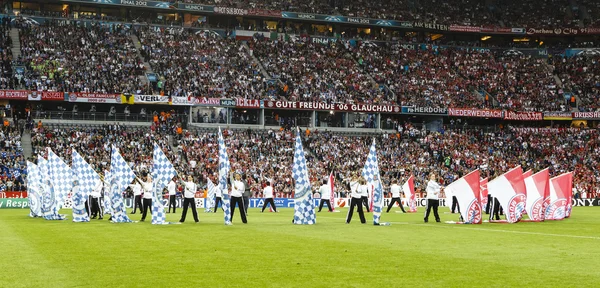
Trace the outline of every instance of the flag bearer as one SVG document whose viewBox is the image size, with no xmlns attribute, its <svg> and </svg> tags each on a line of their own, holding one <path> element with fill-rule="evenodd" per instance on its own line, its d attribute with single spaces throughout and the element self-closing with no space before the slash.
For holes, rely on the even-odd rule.
<svg viewBox="0 0 600 288">
<path fill-rule="evenodd" d="M 199 221 L 196 208 L 195 198 L 195 194 L 197 190 L 197 185 L 193 181 L 193 176 L 188 176 L 188 181 L 182 183 L 184 187 L 184 195 L 183 210 L 181 218 L 179 222 L 184 223 L 187 213 L 188 206 L 191 207 L 192 212 L 195 222 L 198 223 Z"/>
<path fill-rule="evenodd" d="M 355 206 L 357 207 L 357 211 L 359 215 L 361 223 L 365 224 L 366 222 L 363 210 L 363 202 L 361 198 L 361 194 L 366 193 L 367 188 L 366 181 L 361 178 L 359 180 L 358 176 L 354 176 L 350 183 L 351 193 L 351 204 L 347 216 L 346 223 L 349 224 L 351 220 L 353 215 L 353 211 Z"/>
<path fill-rule="evenodd" d="M 389 204 L 386 212 L 389 213 L 389 212 L 395 203 L 398 203 L 403 213 L 407 213 L 406 212 L 403 207 L 400 196 L 401 196 L 401 189 L 402 189 L 399 184 L 398 186 L 398 181 L 397 179 L 393 179 L 392 184 L 390 187 L 390 191 L 392 195 L 392 198 Z"/>
<path fill-rule="evenodd" d="M 427 198 L 427 206 L 425 215 L 424 222 L 427 223 L 432 207 L 436 221 L 436 222 L 440 222 L 440 218 L 438 213 L 439 199 L 439 194 L 441 190 L 441 186 L 436 182 L 436 175 L 432 172 L 428 183 L 426 188 Z"/>
</svg>

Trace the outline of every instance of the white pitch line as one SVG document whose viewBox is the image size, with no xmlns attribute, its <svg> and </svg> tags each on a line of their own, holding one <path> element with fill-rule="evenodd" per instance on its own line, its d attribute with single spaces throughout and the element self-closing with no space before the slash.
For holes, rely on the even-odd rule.
<svg viewBox="0 0 600 288">
<path fill-rule="evenodd" d="M 547 233 L 535 232 L 519 231 L 499 229 L 474 228 L 460 227 L 456 224 L 452 226 L 450 225 L 446 225 L 442 224 L 438 225 L 428 224 L 427 225 L 421 224 L 414 224 L 414 223 L 410 225 L 425 227 L 429 227 L 450 228 L 454 228 L 483 231 L 500 232 L 508 233 L 521 234 L 535 235 L 542 236 L 559 237 L 572 238 L 585 239 L 600 240 L 600 237 L 588 236 L 571 235 L 565 234 L 557 234 Z M 470 226 L 472 225 L 467 225 Z"/>
</svg>

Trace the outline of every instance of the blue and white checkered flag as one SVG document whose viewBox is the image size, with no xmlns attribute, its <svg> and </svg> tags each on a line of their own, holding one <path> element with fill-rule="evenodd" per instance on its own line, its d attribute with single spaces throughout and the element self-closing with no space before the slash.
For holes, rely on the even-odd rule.
<svg viewBox="0 0 600 288">
<path fill-rule="evenodd" d="M 72 197 L 73 203 L 72 209 L 73 211 L 73 222 L 90 222 L 90 217 L 85 207 L 85 203 L 88 199 L 94 188 L 98 186 L 101 182 L 100 177 L 96 172 L 91 165 L 90 166 L 79 153 L 73 149 L 72 152 L 72 170 L 78 183 L 78 188 Z"/>
<path fill-rule="evenodd" d="M 41 210 L 43 218 L 49 220 L 60 220 L 62 217 L 53 214 L 53 208 L 55 204 L 55 198 L 53 186 L 48 171 L 48 162 L 42 155 L 38 155 L 38 168 L 40 172 L 39 185 L 38 187 L 40 195 L 42 199 L 42 206 Z"/>
<path fill-rule="evenodd" d="M 103 201 L 104 202 L 100 204 L 104 207 L 103 211 L 105 215 L 108 214 L 112 216 L 113 214 L 113 209 L 112 200 L 111 189 L 112 185 L 111 184 L 113 181 L 113 177 L 110 172 L 111 171 L 105 171 L 104 179 L 103 184 L 104 190 Z"/>
<path fill-rule="evenodd" d="M 225 225 L 231 225 L 231 213 L 230 198 L 228 193 L 227 182 L 228 175 L 231 167 L 226 148 L 220 127 L 219 126 L 218 143 L 219 151 L 218 149 L 219 157 L 219 185 L 222 192 L 222 206 L 224 213 L 224 221 Z"/>
<path fill-rule="evenodd" d="M 152 179 L 153 177 L 153 189 L 152 212 L 152 224 L 169 224 L 166 220 L 166 215 L 163 202 L 162 191 L 177 173 L 172 164 L 159 146 L 155 143 L 154 145 Z"/>
<path fill-rule="evenodd" d="M 380 225 L 380 218 L 383 207 L 383 192 L 382 185 L 380 179 L 380 175 L 375 140 L 373 140 L 365 165 L 362 171 L 362 175 L 370 185 L 374 186 L 372 199 L 373 203 L 373 221 L 374 225 Z"/>
<path fill-rule="evenodd" d="M 292 170 L 292 176 L 295 181 L 294 218 L 293 224 L 306 224 L 311 225 L 316 223 L 316 214 L 314 210 L 314 202 L 312 196 L 311 187 L 308 174 L 304 152 L 299 130 L 297 130 L 297 134 L 295 146 L 294 160 Z"/>
<path fill-rule="evenodd" d="M 126 188 L 135 178 L 135 174 L 128 164 L 117 149 L 113 144 L 111 154 L 111 168 L 110 166 L 111 184 L 109 187 L 111 200 L 113 206 L 112 223 L 128 223 L 133 222 L 127 215 L 125 206 L 123 200 L 122 193 Z"/>
<path fill-rule="evenodd" d="M 54 215 L 58 215 L 59 212 L 72 189 L 74 179 L 71 168 L 59 157 L 48 147 L 48 160 L 47 164 L 51 182 L 52 182 L 55 201 L 53 208 L 52 207 Z M 61 220 L 64 220 L 64 214 L 59 216 L 63 216 Z"/>
<path fill-rule="evenodd" d="M 215 204 L 216 191 L 217 187 L 214 184 L 211 179 L 208 179 L 207 186 L 207 194 L 205 205 L 205 211 L 206 213 L 210 213 Z"/>
<path fill-rule="evenodd" d="M 41 207 L 42 203 L 42 198 L 40 194 L 39 188 L 41 180 L 40 175 L 40 170 L 37 165 L 31 162 L 27 161 L 27 184 L 28 200 L 30 208 L 30 217 L 41 217 L 42 215 Z"/>
</svg>

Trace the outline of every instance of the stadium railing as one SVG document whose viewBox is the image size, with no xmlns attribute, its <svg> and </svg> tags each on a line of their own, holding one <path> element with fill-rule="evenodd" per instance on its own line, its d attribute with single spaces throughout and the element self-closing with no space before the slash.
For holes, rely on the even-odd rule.
<svg viewBox="0 0 600 288">
<path fill-rule="evenodd" d="M 36 119 L 66 120 L 76 120 L 99 121 L 121 121 L 144 122 L 151 122 L 153 119 L 153 115 L 147 115 L 118 113 L 98 112 L 74 112 L 48 111 L 44 111 L 37 115 Z"/>
</svg>

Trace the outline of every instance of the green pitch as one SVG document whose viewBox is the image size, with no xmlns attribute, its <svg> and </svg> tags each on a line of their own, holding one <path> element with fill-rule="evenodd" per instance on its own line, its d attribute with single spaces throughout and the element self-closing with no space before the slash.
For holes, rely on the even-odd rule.
<svg viewBox="0 0 600 288">
<path fill-rule="evenodd" d="M 0 210 L 0 245 L 2 252 L 0 263 L 0 287 L 303 287 L 599 287 L 600 278 L 600 209 L 593 207 L 574 207 L 572 219 L 556 222 L 505 224 L 455 225 L 440 223 L 422 223 L 423 212 L 408 214 L 389 213 L 383 215 L 382 220 L 392 222 L 392 226 L 361 225 L 356 217 L 350 225 L 343 224 L 347 209 L 339 213 L 320 212 L 317 216 L 318 224 L 313 226 L 291 225 L 292 209 L 282 209 L 281 213 L 261 213 L 257 208 L 249 211 L 249 224 L 243 225 L 236 213 L 233 226 L 223 226 L 222 213 L 210 214 L 199 211 L 201 224 L 194 224 L 189 213 L 187 222 L 181 225 L 154 226 L 149 223 L 111 224 L 107 220 L 77 223 L 27 218 L 28 210 L 12 209 Z M 457 215 L 442 213 L 442 221 L 457 220 Z M 167 214 L 170 221 L 178 221 L 179 214 Z M 367 214 L 368 223 L 372 222 L 372 214 Z M 132 215 L 132 219 L 139 220 L 139 215 Z"/>
</svg>

